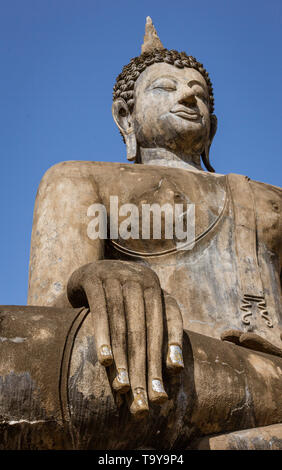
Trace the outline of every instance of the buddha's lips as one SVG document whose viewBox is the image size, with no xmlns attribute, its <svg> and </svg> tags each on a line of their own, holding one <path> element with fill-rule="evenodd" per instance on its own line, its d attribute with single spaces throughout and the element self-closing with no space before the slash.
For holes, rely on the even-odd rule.
<svg viewBox="0 0 282 470">
<path fill-rule="evenodd" d="M 180 106 L 172 109 L 170 112 L 177 115 L 178 116 L 188 120 L 197 120 L 200 118 L 200 114 L 194 111 L 182 106 Z"/>
</svg>

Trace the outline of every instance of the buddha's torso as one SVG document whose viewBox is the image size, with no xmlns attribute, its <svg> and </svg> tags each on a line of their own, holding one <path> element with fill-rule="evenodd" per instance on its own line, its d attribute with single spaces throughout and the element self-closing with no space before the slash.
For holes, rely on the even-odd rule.
<svg viewBox="0 0 282 470">
<path fill-rule="evenodd" d="M 162 288 L 176 298 L 182 312 L 184 321 L 184 328 L 219 338 L 221 331 L 232 328 L 259 333 L 275 344 L 281 347 L 282 315 L 280 278 L 282 237 L 281 226 L 281 189 L 269 185 L 246 180 L 242 177 L 217 175 L 203 172 L 147 165 L 137 165 L 85 162 L 68 162 L 68 172 L 73 175 L 85 176 L 93 180 L 98 190 L 100 201 L 92 201 L 103 203 L 110 214 L 110 196 L 118 196 L 119 204 L 133 203 L 140 207 L 143 203 L 176 204 L 185 202 L 195 205 L 195 242 L 185 250 L 177 250 L 173 240 L 112 240 L 105 243 L 105 258 L 133 261 L 148 265 L 158 274 Z M 246 238 L 242 249 L 236 227 L 245 224 L 240 214 L 248 218 L 253 212 L 256 234 Z M 248 273 L 248 264 L 249 250 L 257 256 L 255 261 L 250 260 L 250 280 Z M 267 307 L 263 307 L 259 298 L 262 289 Z M 252 285 L 259 278 L 260 287 L 255 286 L 252 292 Z M 254 199 L 253 211 L 249 199 L 251 194 Z M 243 300 L 244 294 L 255 297 Z M 245 187 L 247 192 L 241 197 Z"/>
</svg>

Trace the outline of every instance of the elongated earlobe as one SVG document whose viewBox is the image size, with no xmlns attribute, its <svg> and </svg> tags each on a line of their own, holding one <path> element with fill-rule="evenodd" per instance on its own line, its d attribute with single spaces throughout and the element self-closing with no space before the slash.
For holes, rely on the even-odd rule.
<svg viewBox="0 0 282 470">
<path fill-rule="evenodd" d="M 135 161 L 137 152 L 137 146 L 136 137 L 134 132 L 132 129 L 132 131 L 128 133 L 124 136 L 126 145 L 127 153 L 127 160 L 131 161 Z"/>
<path fill-rule="evenodd" d="M 207 170 L 211 172 L 215 172 L 214 168 L 211 165 L 209 159 L 210 144 L 206 144 L 205 149 L 201 156 L 204 164 Z"/>
<path fill-rule="evenodd" d="M 217 128 L 217 118 L 215 115 L 211 115 L 210 120 L 211 118 L 210 136 L 208 142 L 206 143 L 204 151 L 201 156 L 204 164 L 208 171 L 213 172 L 215 172 L 214 168 L 211 166 L 209 158 L 210 148 L 212 142 L 216 132 Z"/>
<path fill-rule="evenodd" d="M 127 103 L 121 98 L 119 98 L 113 102 L 112 109 L 112 113 L 114 120 L 118 127 L 124 139 L 126 145 L 127 151 L 127 159 L 130 161 L 135 161 L 137 153 L 137 144 L 134 127 L 133 126 L 131 115 L 128 108 Z"/>
</svg>

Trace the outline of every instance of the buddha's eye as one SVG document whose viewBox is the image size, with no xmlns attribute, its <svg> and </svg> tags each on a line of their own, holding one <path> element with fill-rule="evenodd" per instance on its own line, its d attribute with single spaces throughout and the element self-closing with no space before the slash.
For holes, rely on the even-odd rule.
<svg viewBox="0 0 282 470">
<path fill-rule="evenodd" d="M 167 91 L 175 91 L 176 89 L 176 88 L 164 86 L 157 86 L 159 87 L 154 87 L 154 89 L 161 89 Z"/>
<path fill-rule="evenodd" d="M 170 92 L 171 91 L 176 91 L 176 86 L 175 82 L 169 79 L 159 79 L 154 82 L 150 88 L 153 89 L 158 89 Z"/>
</svg>

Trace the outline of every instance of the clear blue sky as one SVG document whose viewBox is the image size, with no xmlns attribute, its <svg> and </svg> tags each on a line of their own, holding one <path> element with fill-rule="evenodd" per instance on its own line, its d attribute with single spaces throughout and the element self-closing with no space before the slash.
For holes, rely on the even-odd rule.
<svg viewBox="0 0 282 470">
<path fill-rule="evenodd" d="M 115 78 L 132 57 L 139 55 L 144 33 L 145 16 L 151 16 L 165 47 L 187 52 L 202 62 L 209 72 L 214 85 L 216 113 L 219 121 L 219 127 L 211 152 L 211 161 L 218 173 L 234 172 L 247 175 L 253 179 L 281 186 L 282 108 L 282 0 L 202 0 L 198 2 L 185 0 L 102 1 L 92 0 L 0 0 L 0 127 L 1 181 L 0 189 L 1 211 L 1 243 L 0 304 L 26 304 L 30 240 L 34 202 L 38 185 L 45 171 L 56 162 L 67 160 L 89 160 L 126 162 L 124 146 L 111 118 L 111 96 Z"/>
</svg>

